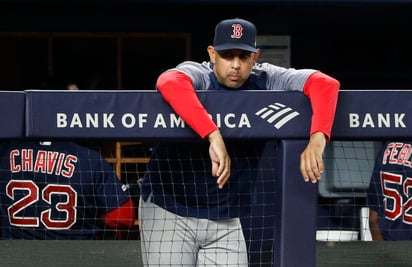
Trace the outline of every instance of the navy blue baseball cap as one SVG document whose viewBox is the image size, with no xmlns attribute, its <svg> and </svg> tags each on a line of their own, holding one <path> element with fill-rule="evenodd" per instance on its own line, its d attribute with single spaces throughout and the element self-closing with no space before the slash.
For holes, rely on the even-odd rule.
<svg viewBox="0 0 412 267">
<path fill-rule="evenodd" d="M 221 21 L 216 25 L 213 45 L 216 51 L 220 51 L 232 49 L 239 49 L 251 52 L 257 52 L 256 43 L 256 28 L 254 24 L 246 20 L 235 18 Z"/>
</svg>

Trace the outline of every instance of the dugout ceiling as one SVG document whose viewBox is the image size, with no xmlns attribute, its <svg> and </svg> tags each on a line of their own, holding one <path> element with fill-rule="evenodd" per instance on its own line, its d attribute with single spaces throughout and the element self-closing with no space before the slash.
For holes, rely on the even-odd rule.
<svg viewBox="0 0 412 267">
<path fill-rule="evenodd" d="M 161 33 L 133 33 L 111 32 L 0 32 L 0 72 L 3 76 L 0 80 L 0 90 L 53 89 L 65 89 L 70 84 L 75 83 L 81 90 L 90 89 L 120 89 L 153 90 L 156 78 L 163 70 L 179 62 L 190 58 L 190 33 L 167 32 Z M 166 45 L 169 50 L 163 49 Z"/>
<path fill-rule="evenodd" d="M 317 68 L 332 75 L 340 80 L 344 89 L 412 89 L 412 51 L 412 37 L 409 32 L 412 25 L 412 2 L 397 0 L 392 1 L 376 0 L 354 1 L 310 0 L 274 1 L 265 0 L 245 1 L 224 0 L 220 1 L 205 1 L 128 0 L 72 1 L 67 5 L 67 1 L 25 0 L 0 0 L 0 33 L 21 32 L 45 32 L 60 33 L 64 32 L 125 33 L 157 33 L 173 32 L 188 33 L 191 38 L 191 59 L 198 61 L 207 59 L 206 46 L 212 41 L 214 25 L 221 19 L 233 17 L 240 17 L 251 20 L 257 25 L 259 34 L 286 35 L 291 36 L 291 66 L 298 68 Z M 173 50 L 168 47 L 167 43 L 159 43 L 165 45 L 162 49 L 173 55 Z M 140 51 L 150 57 L 154 52 Z M 141 66 L 136 72 L 144 71 L 144 61 Z"/>
</svg>

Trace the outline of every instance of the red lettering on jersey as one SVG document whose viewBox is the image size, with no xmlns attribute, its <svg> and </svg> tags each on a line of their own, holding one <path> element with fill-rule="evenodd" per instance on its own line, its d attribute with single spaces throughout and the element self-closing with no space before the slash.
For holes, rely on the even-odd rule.
<svg viewBox="0 0 412 267">
<path fill-rule="evenodd" d="M 412 146 L 409 144 L 405 144 L 406 150 L 404 163 L 403 163 L 405 166 L 412 167 L 412 161 L 411 163 L 412 157 Z"/>
<path fill-rule="evenodd" d="M 52 196 L 57 195 L 66 196 L 66 201 L 62 202 L 55 203 L 55 209 L 65 215 L 58 219 L 52 219 L 52 208 L 48 209 L 41 212 L 41 219 L 45 226 L 49 229 L 69 229 L 76 223 L 77 217 L 77 193 L 71 186 L 63 185 L 52 185 L 54 184 L 46 186 L 43 190 L 42 193 L 43 200 L 49 204 L 52 204 Z"/>
<path fill-rule="evenodd" d="M 12 173 L 19 172 L 21 169 L 20 165 L 16 165 L 15 157 L 19 156 L 20 154 L 19 150 L 12 150 L 10 153 L 10 158 L 9 156 L 10 162 L 10 169 Z"/>
<path fill-rule="evenodd" d="M 22 149 L 21 154 L 21 165 L 22 171 L 33 171 L 33 150 L 31 149 Z"/>
<path fill-rule="evenodd" d="M 47 164 L 47 172 L 48 174 L 52 174 L 54 170 L 59 153 L 60 152 L 48 151 L 47 156 L 48 159 Z"/>
<path fill-rule="evenodd" d="M 390 150 L 392 146 L 393 143 L 389 143 L 387 146 L 383 155 L 382 163 L 384 166 L 387 162 L 388 157 L 390 154 Z"/>
<path fill-rule="evenodd" d="M 56 175 L 60 175 L 62 169 L 64 157 L 66 156 L 64 154 L 60 154 L 58 160 L 58 161 L 55 172 Z"/>
<path fill-rule="evenodd" d="M 46 161 L 47 163 L 46 155 L 47 155 L 46 151 L 40 150 L 37 153 L 37 154 L 34 165 L 34 172 L 38 172 L 45 173 L 46 169 Z"/>
<path fill-rule="evenodd" d="M 411 152 L 411 148 L 410 144 L 404 144 L 400 152 L 399 151 L 399 155 L 398 159 L 399 163 L 400 164 L 407 166 L 410 165 L 409 159 Z"/>
<path fill-rule="evenodd" d="M 35 156 L 33 149 L 23 149 L 19 150 L 11 150 L 9 155 L 10 165 L 10 170 L 14 173 L 23 171 L 33 171 L 39 173 L 43 173 L 59 175 L 63 175 L 64 177 L 71 178 L 73 175 L 76 167 L 75 164 L 78 160 L 77 156 L 71 155 L 66 155 L 66 154 L 53 151 L 39 150 Z M 18 163 L 20 158 L 20 164 Z"/>
<path fill-rule="evenodd" d="M 389 143 L 387 146 L 385 151 L 383 155 L 382 162 L 384 164 L 388 163 L 391 164 L 402 165 L 408 167 L 412 167 L 411 157 L 412 155 L 412 147 L 410 144 L 400 143 Z M 389 157 L 389 162 L 388 160 Z"/>
<path fill-rule="evenodd" d="M 402 175 L 395 175 L 390 173 L 382 172 L 381 175 L 382 194 L 385 196 L 384 204 L 385 208 L 385 218 L 395 220 L 402 215 L 402 197 L 397 190 L 393 189 L 390 185 L 398 185 L 402 184 Z M 388 208 L 387 199 L 391 199 L 393 202 L 393 209 Z"/>
<path fill-rule="evenodd" d="M 62 175 L 69 178 L 72 177 L 75 167 L 73 163 L 76 163 L 78 159 L 77 158 L 77 157 L 72 155 L 68 155 L 65 160 L 64 163 L 64 167 L 68 170 L 64 170 L 62 171 Z"/>
<path fill-rule="evenodd" d="M 410 189 L 412 189 L 412 180 L 409 178 L 408 178 L 404 181 L 403 186 L 403 191 L 404 195 L 408 197 L 408 198 L 410 197 L 409 190 Z"/>
<path fill-rule="evenodd" d="M 402 147 L 402 143 L 395 143 L 393 148 L 392 149 L 390 157 L 389 163 L 394 164 L 398 163 L 397 162 L 398 149 L 401 147 Z"/>
<path fill-rule="evenodd" d="M 243 33 L 243 26 L 240 24 L 234 24 L 232 25 L 233 29 L 233 35 L 232 33 L 231 38 L 238 39 L 240 39 L 242 37 Z"/>
</svg>

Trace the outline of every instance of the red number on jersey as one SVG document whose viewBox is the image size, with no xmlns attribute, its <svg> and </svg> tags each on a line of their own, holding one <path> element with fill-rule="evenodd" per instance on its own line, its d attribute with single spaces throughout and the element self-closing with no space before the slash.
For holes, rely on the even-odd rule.
<svg viewBox="0 0 412 267">
<path fill-rule="evenodd" d="M 385 218 L 393 221 L 401 217 L 403 222 L 408 224 L 412 224 L 412 213 L 410 212 L 412 209 L 412 198 L 409 197 L 409 189 L 412 188 L 412 178 L 407 177 L 402 183 L 402 175 L 398 174 L 391 173 L 385 172 L 381 172 L 381 177 L 382 193 L 384 197 L 385 214 Z M 391 185 L 402 185 L 403 192 L 399 192 L 396 188 L 391 188 Z M 387 202 L 390 200 L 393 202 L 393 208 L 389 210 Z M 402 193 L 407 197 L 406 201 L 404 202 L 403 198 Z"/>
<path fill-rule="evenodd" d="M 41 221 L 44 226 L 49 229 L 68 229 L 76 223 L 77 207 L 77 193 L 71 186 L 67 185 L 50 184 L 44 188 L 40 195 L 38 186 L 32 180 L 11 180 L 6 187 L 6 193 L 8 197 L 15 201 L 8 209 L 8 213 L 10 224 L 19 227 L 39 227 L 39 221 Z M 52 205 L 50 209 L 47 209 L 41 212 L 41 218 L 24 216 L 23 218 L 17 214 L 29 206 L 34 204 L 38 201 L 40 196 L 48 204 Z M 64 195 L 66 200 L 65 202 L 58 202 L 54 204 L 50 201 L 53 195 Z M 27 194 L 19 199 L 15 200 L 15 191 L 26 191 Z M 63 213 L 59 220 L 53 220 L 51 217 L 52 212 L 56 212 Z"/>
</svg>

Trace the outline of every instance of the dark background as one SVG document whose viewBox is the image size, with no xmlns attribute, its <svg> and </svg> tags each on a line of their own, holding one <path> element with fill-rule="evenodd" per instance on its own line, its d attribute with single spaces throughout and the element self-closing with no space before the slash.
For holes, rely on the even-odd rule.
<svg viewBox="0 0 412 267">
<path fill-rule="evenodd" d="M 155 79 L 160 72 L 181 62 L 183 58 L 179 42 L 172 42 L 134 39 L 124 43 L 126 53 L 123 57 L 122 86 L 116 84 L 116 62 L 113 49 L 116 45 L 116 40 L 73 40 L 69 38 L 56 38 L 53 43 L 53 49 L 61 51 L 53 56 L 54 73 L 60 72 L 60 77 L 50 77 L 47 46 L 47 38 L 31 39 L 16 37 L 13 33 L 50 33 L 171 33 L 178 32 L 189 33 L 191 37 L 190 59 L 197 61 L 207 60 L 206 46 L 212 43 L 215 24 L 222 19 L 240 17 L 255 22 L 260 35 L 291 35 L 291 65 L 295 68 L 316 68 L 340 80 L 342 89 L 412 89 L 412 38 L 411 34 L 412 18 L 412 4 L 408 1 L 308 1 L 268 1 L 188 0 L 184 1 L 148 0 L 64 1 L 18 0 L 0 1 L 0 41 L 0 90 L 21 90 L 35 88 L 46 81 L 52 89 L 65 79 L 81 79 L 81 89 L 87 87 L 89 77 L 97 83 L 103 78 L 104 88 L 133 89 L 154 89 Z M 319 199 L 318 226 L 358 228 L 358 208 L 364 204 L 361 199 Z M 270 262 L 272 258 L 270 245 L 268 251 L 255 257 Z"/>
<path fill-rule="evenodd" d="M 239 17 L 253 21 L 258 29 L 258 34 L 291 35 L 291 65 L 296 68 L 316 68 L 329 74 L 341 81 L 342 89 L 412 89 L 411 47 L 412 5 L 409 1 L 248 1 L 163 1 L 159 0 L 147 1 L 130 0 L 82 1 L 43 1 L 39 0 L 23 1 L 9 1 L 1 0 L 0 5 L 0 33 L 15 32 L 135 32 L 143 33 L 160 32 L 186 32 L 191 34 L 191 59 L 198 61 L 207 60 L 206 46 L 212 42 L 215 24 L 222 19 Z M 132 89 L 153 89 L 154 79 L 165 68 L 178 64 L 181 60 L 166 57 L 175 54 L 174 49 L 166 43 L 148 51 L 135 51 L 137 61 L 140 55 L 145 56 L 144 60 L 133 69 L 137 74 L 152 75 L 139 87 L 139 82 L 130 80 L 124 83 L 132 85 Z M 145 65 L 153 59 L 157 68 L 146 70 Z M 16 79 L 25 79 L 24 75 L 16 74 Z M 111 60 L 95 64 L 113 64 Z M 156 51 L 161 51 L 162 57 L 156 57 Z M 115 82 L 109 82 L 110 87 Z"/>
</svg>

